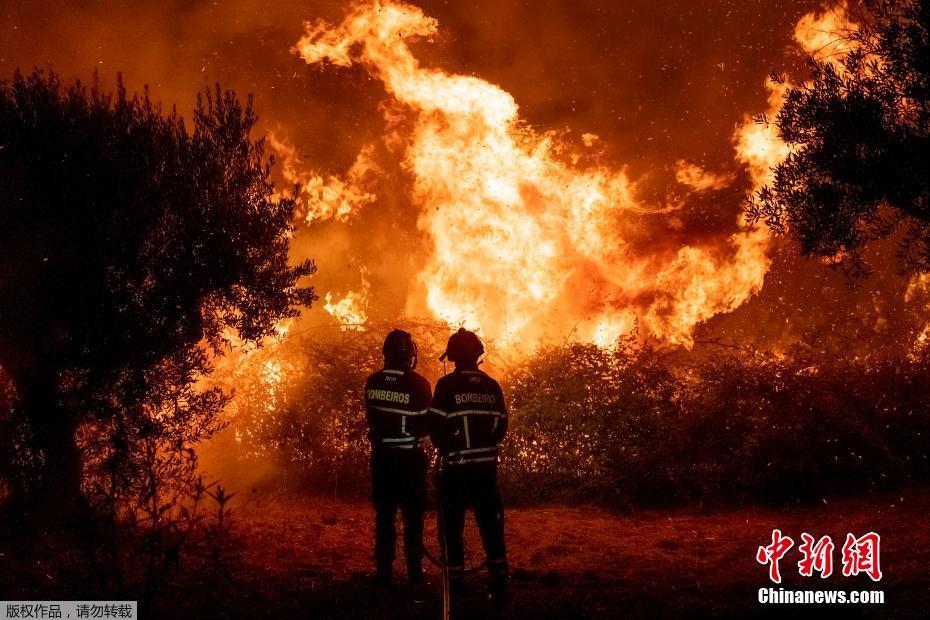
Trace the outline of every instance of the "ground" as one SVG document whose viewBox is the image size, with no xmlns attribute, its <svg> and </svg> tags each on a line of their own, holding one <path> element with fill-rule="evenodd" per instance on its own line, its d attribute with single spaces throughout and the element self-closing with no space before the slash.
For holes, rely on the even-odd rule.
<svg viewBox="0 0 930 620">
<path fill-rule="evenodd" d="M 760 605 L 757 601 L 758 588 L 768 586 L 767 569 L 755 561 L 757 546 L 767 544 L 775 527 L 800 542 L 800 534 L 831 535 L 836 543 L 834 576 L 827 579 L 799 577 L 796 564 L 800 556 L 796 545 L 781 562 L 785 588 L 861 590 L 884 589 L 887 603 L 880 606 L 843 606 L 842 611 L 850 616 L 918 617 L 930 610 L 930 528 L 926 527 L 930 504 L 930 489 L 916 489 L 888 495 L 831 501 L 809 507 L 653 510 L 621 515 L 598 507 L 539 506 L 509 508 L 506 519 L 514 598 L 506 610 L 491 608 L 482 598 L 483 574 L 477 571 L 470 579 L 471 597 L 455 602 L 453 618 L 492 617 L 583 618 L 779 615 L 798 614 L 798 608 Z M 414 603 L 406 590 L 385 594 L 370 584 L 373 514 L 368 504 L 323 498 L 254 496 L 243 502 L 234 515 L 242 542 L 234 554 L 233 592 L 224 605 L 234 615 L 270 617 L 440 618 L 438 570 L 429 567 L 432 597 Z M 861 535 L 874 530 L 881 535 L 882 582 L 874 584 L 866 577 L 842 577 L 840 551 L 847 531 Z M 466 534 L 472 558 L 480 558 L 476 531 L 472 524 Z M 428 522 L 427 541 L 434 548 L 435 528 Z"/>
</svg>

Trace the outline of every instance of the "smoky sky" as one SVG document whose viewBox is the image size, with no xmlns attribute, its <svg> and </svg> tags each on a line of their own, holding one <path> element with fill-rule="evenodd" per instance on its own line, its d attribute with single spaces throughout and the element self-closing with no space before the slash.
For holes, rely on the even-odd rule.
<svg viewBox="0 0 930 620">
<path fill-rule="evenodd" d="M 605 139 L 609 156 L 616 162 L 630 165 L 634 175 L 649 174 L 681 157 L 712 167 L 731 164 L 730 140 L 734 126 L 747 111 L 765 109 L 764 79 L 772 70 L 799 69 L 803 60 L 790 45 L 794 22 L 817 3 L 755 0 L 664 2 L 645 0 L 610 2 L 583 0 L 517 2 L 477 0 L 467 2 L 415 1 L 441 24 L 436 41 L 418 43 L 416 53 L 425 64 L 480 77 L 499 85 L 514 96 L 526 121 L 542 129 L 563 129 L 596 133 Z M 377 104 L 384 96 L 382 86 L 360 70 L 327 71 L 308 66 L 288 51 L 303 32 L 302 21 L 315 18 L 338 21 L 347 3 L 236 0 L 220 2 L 55 2 L 31 1 L 5 2 L 0 10 L 3 35 L 0 45 L 0 67 L 6 75 L 16 67 L 51 66 L 66 76 L 88 78 L 95 69 L 106 82 L 122 71 L 131 90 L 148 83 L 156 97 L 183 110 L 190 108 L 197 90 L 217 82 L 238 92 L 254 94 L 264 128 L 285 127 L 290 138 L 317 164 L 343 170 L 362 144 L 379 131 Z"/>
<path fill-rule="evenodd" d="M 821 6 L 819 2 L 778 0 L 598 1 L 412 0 L 439 23 L 439 36 L 413 45 L 422 64 L 488 80 L 514 95 L 522 118 L 539 131 L 564 131 L 572 140 L 586 132 L 601 136 L 606 164 L 626 166 L 646 199 L 659 203 L 675 199 L 674 164 L 682 158 L 714 172 L 737 172 L 732 145 L 733 129 L 749 114 L 766 110 L 765 78 L 773 71 L 805 77 L 804 58 L 792 43 L 793 26 L 802 15 Z M 28 0 L 0 2 L 0 74 L 8 76 L 14 69 L 53 68 L 67 78 L 88 81 L 96 70 L 105 86 L 121 71 L 130 91 L 149 85 L 154 98 L 187 114 L 199 90 L 218 83 L 242 95 L 251 94 L 260 119 L 258 134 L 272 131 L 294 143 L 307 166 L 334 174 L 345 172 L 363 146 L 377 141 L 385 127 L 380 109 L 386 98 L 383 85 L 359 67 L 335 70 L 306 64 L 289 51 L 303 33 L 303 20 L 319 18 L 339 22 L 347 3 L 330 1 L 259 1 L 61 2 Z M 373 289 L 385 300 L 379 306 L 386 314 L 402 308 L 410 277 L 418 268 L 416 216 L 397 194 L 382 196 L 353 222 L 322 224 L 299 233 L 296 250 L 319 261 L 318 287 L 323 291 L 356 286 L 360 265 L 370 265 Z M 903 282 L 886 266 L 867 284 L 851 288 L 842 276 L 811 262 L 789 256 L 776 259 L 761 295 L 716 325 L 742 335 L 749 326 L 764 324 L 775 341 L 803 319 L 830 325 L 852 313 L 866 313 L 873 322 L 901 297 Z M 733 233 L 748 178 L 741 172 L 731 189 L 689 198 L 678 239 L 654 239 L 655 243 L 684 243 L 694 239 L 724 237 Z"/>
</svg>

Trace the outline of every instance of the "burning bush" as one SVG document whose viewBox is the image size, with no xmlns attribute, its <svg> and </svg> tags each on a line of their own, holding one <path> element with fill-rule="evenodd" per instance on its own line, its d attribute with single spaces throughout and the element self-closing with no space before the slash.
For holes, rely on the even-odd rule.
<svg viewBox="0 0 930 620">
<path fill-rule="evenodd" d="M 600 501 L 616 505 L 686 504 L 707 501 L 807 501 L 838 493 L 852 493 L 928 478 L 930 464 L 923 436 L 928 426 L 930 360 L 924 357 L 854 360 L 799 349 L 786 356 L 707 344 L 692 351 L 653 348 L 643 344 L 634 335 L 609 348 L 577 343 L 545 349 L 506 368 L 491 353 L 488 371 L 500 376 L 510 406 L 511 430 L 503 445 L 501 479 L 510 501 Z M 271 355 L 295 361 L 272 406 L 259 386 L 240 393 L 222 451 L 247 456 L 252 464 L 273 458 L 293 487 L 361 497 L 367 491 L 367 440 L 361 387 L 368 374 L 381 366 L 380 338 L 391 326 L 366 332 L 303 335 Z M 443 325 L 409 326 L 420 341 L 422 370 L 434 382 L 443 370 L 435 360 L 449 333 Z"/>
<path fill-rule="evenodd" d="M 787 501 L 810 500 L 837 493 L 871 491 L 897 483 L 925 479 L 930 471 L 924 435 L 928 427 L 928 359 L 860 362 L 838 358 L 777 357 L 748 351 L 663 352 L 622 342 L 614 351 L 579 345 L 544 351 L 515 370 L 504 387 L 512 402 L 512 429 L 504 457 L 504 479 L 510 482 L 510 496 L 535 498 L 600 499 L 640 505 L 693 503 L 703 501 Z"/>
<path fill-rule="evenodd" d="M 214 441 L 207 454 L 208 468 L 215 466 L 234 479 L 245 480 L 256 485 L 315 489 L 333 494 L 359 495 L 366 491 L 368 480 L 368 443 L 362 388 L 368 375 L 382 366 L 381 348 L 384 335 L 396 326 L 412 332 L 419 346 L 418 371 L 433 380 L 444 374 L 438 359 L 450 334 L 446 325 L 434 322 L 398 321 L 389 324 L 369 322 L 364 330 L 323 327 L 311 327 L 302 332 L 288 334 L 286 339 L 265 348 L 241 351 L 226 362 L 232 369 L 221 378 L 236 389 L 236 396 L 226 415 L 230 428 Z"/>
</svg>

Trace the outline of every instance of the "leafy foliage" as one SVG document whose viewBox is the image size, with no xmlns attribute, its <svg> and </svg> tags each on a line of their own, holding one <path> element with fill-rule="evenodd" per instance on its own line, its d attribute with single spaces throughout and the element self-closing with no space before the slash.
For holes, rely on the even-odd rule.
<svg viewBox="0 0 930 620">
<path fill-rule="evenodd" d="M 924 437 L 930 425 L 930 358 L 917 350 L 908 357 L 845 358 L 819 348 L 798 347 L 787 354 L 769 354 L 711 343 L 692 351 L 657 350 L 629 338 L 610 350 L 579 343 L 546 349 L 506 369 L 498 368 L 511 416 L 510 430 L 503 444 L 500 480 L 508 501 L 602 502 L 623 507 L 671 504 L 812 501 L 829 495 L 868 492 L 930 478 L 930 457 Z M 238 444 L 225 432 L 223 452 L 238 455 L 253 467 L 273 457 L 290 486 L 345 496 L 365 496 L 368 480 L 364 406 L 360 389 L 368 373 L 380 368 L 380 339 L 393 325 L 371 333 L 357 332 L 332 344 L 318 334 L 307 336 L 287 358 L 307 361 L 290 384 L 285 381 L 272 408 L 257 386 L 249 399 L 238 399 L 230 428 L 238 438 Z M 438 325 L 434 331 L 410 325 L 424 351 L 440 352 L 449 331 Z M 443 371 L 435 362 L 422 370 L 434 381 Z"/>
<path fill-rule="evenodd" d="M 0 306 L 0 363 L 15 387 L 18 413 L 26 428 L 25 440 L 39 485 L 66 498 L 84 479 L 88 494 L 113 498 L 117 486 L 142 492 L 138 485 L 153 464 L 147 453 L 179 455 L 217 429 L 217 415 L 229 399 L 219 389 L 200 391 L 195 383 L 212 369 L 210 345 L 219 350 L 227 328 L 246 340 L 257 340 L 272 333 L 275 321 L 295 315 L 316 298 L 313 290 L 297 283 L 315 270 L 310 261 L 291 267 L 288 256 L 293 200 L 275 198 L 262 143 L 248 137 L 256 119 L 250 100 L 244 106 L 232 92 L 217 89 L 199 95 L 190 132 L 177 112 L 166 113 L 145 94 L 129 98 L 120 80 L 115 96 L 104 92 L 97 86 L 63 85 L 56 74 L 37 72 L 0 83 Z M 17 478 L 27 474 L 21 470 L 2 472 Z"/>
<path fill-rule="evenodd" d="M 752 221 L 763 220 L 773 230 L 798 239 L 803 254 L 823 256 L 854 274 L 870 270 L 858 252 L 866 242 L 900 233 L 900 257 L 904 271 L 924 272 L 930 267 L 930 40 L 930 5 L 914 0 L 872 0 L 859 28 L 838 35 L 852 51 L 810 60 L 811 81 L 790 88 L 775 121 L 782 138 L 793 150 L 774 170 L 774 183 L 761 189 L 748 201 L 747 214 Z"/>
<path fill-rule="evenodd" d="M 224 465 L 234 478 L 247 478 L 259 484 L 286 484 L 290 488 L 311 488 L 334 495 L 356 495 L 364 492 L 368 483 L 368 464 L 369 450 L 362 389 L 369 374 L 383 367 L 382 348 L 384 336 L 395 327 L 411 331 L 419 347 L 417 371 L 434 380 L 443 374 L 438 359 L 450 335 L 447 326 L 436 322 L 405 322 L 369 323 L 365 330 L 321 330 L 312 328 L 303 333 L 291 334 L 281 345 L 253 351 L 225 378 L 237 387 L 236 398 L 224 418 L 231 426 L 211 443 L 211 453 L 236 456 L 245 467 L 238 468 L 228 458 Z M 266 471 L 274 476 L 274 481 L 255 479 L 249 472 Z"/>
<path fill-rule="evenodd" d="M 506 443 L 504 470 L 511 494 L 527 499 L 601 500 L 624 505 L 683 504 L 706 501 L 807 501 L 838 493 L 868 492 L 930 477 L 930 457 L 923 437 L 930 426 L 926 396 L 929 359 L 921 356 L 868 362 L 809 355 L 774 356 L 733 349 L 722 353 L 665 352 L 627 346 L 611 352 L 581 345 L 570 348 L 545 351 L 516 371 L 504 387 L 513 404 L 512 435 Z"/>
</svg>

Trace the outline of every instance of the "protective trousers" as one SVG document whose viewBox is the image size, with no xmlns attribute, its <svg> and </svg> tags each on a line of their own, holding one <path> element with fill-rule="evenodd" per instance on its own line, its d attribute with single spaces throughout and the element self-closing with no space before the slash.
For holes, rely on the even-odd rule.
<svg viewBox="0 0 930 620">
<path fill-rule="evenodd" d="M 375 558 L 379 579 L 390 579 L 396 546 L 395 518 L 398 507 L 400 508 L 404 524 L 404 548 L 409 579 L 415 583 L 422 580 L 423 532 L 423 516 L 425 508 L 426 482 L 426 457 L 420 450 L 383 449 L 373 452 L 371 459 L 372 495 L 376 514 L 375 521 Z"/>
<path fill-rule="evenodd" d="M 472 507 L 487 558 L 487 565 L 492 587 L 503 589 L 507 587 L 508 567 L 504 534 L 504 522 L 503 507 L 497 488 L 497 463 L 477 463 L 473 464 L 446 465 L 441 476 L 440 489 L 446 538 L 446 548 L 450 579 L 461 580 L 464 569 L 464 556 L 463 535 L 465 523 L 465 513 L 468 506 Z"/>
</svg>

